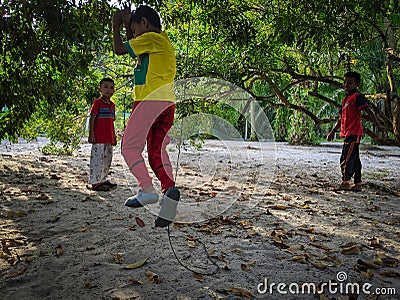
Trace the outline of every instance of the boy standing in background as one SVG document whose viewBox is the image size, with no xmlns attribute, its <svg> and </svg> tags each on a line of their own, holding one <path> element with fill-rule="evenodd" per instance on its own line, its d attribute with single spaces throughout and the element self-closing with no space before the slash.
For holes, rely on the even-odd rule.
<svg viewBox="0 0 400 300">
<path fill-rule="evenodd" d="M 327 139 L 329 141 L 333 140 L 336 131 L 340 128 L 340 136 L 345 138 L 340 159 L 340 163 L 342 178 L 342 182 L 335 190 L 343 190 L 362 191 L 361 182 L 361 172 L 362 166 L 359 154 L 359 147 L 361 139 L 363 135 L 363 130 L 361 122 L 361 112 L 364 108 L 369 113 L 368 103 L 364 95 L 357 90 L 361 81 L 361 77 L 359 73 L 355 72 L 347 72 L 344 76 L 343 86 L 347 96 L 342 101 L 342 105 L 339 113 L 340 117 L 337 123 L 330 133 L 328 134 Z M 354 175 L 354 186 L 350 187 L 350 180 Z"/>
<path fill-rule="evenodd" d="M 101 93 L 101 97 L 95 100 L 92 105 L 90 113 L 89 128 L 89 135 L 88 142 L 92 144 L 90 163 L 90 171 L 89 182 L 91 185 L 91 189 L 95 191 L 107 191 L 117 186 L 106 179 L 109 172 L 112 161 L 113 153 L 113 148 L 116 144 L 116 139 L 114 126 L 115 116 L 115 104 L 111 101 L 111 97 L 114 95 L 115 89 L 113 80 L 109 78 L 103 78 L 100 82 L 99 92 Z"/>
</svg>

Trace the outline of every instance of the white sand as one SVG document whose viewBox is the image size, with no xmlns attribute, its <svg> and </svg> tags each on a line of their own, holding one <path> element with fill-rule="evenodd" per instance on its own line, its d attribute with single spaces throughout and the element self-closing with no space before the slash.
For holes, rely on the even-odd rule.
<svg viewBox="0 0 400 300">
<path fill-rule="evenodd" d="M 400 149 L 395 147 L 377 147 L 362 145 L 364 191 L 360 193 L 331 191 L 340 180 L 339 163 L 341 143 L 331 143 L 316 147 L 290 146 L 284 143 L 270 144 L 207 141 L 201 151 L 189 148 L 181 152 L 177 183 L 182 193 L 176 224 L 170 227 L 171 239 L 175 252 L 184 265 L 200 273 L 212 273 L 217 269 L 207 258 L 208 254 L 221 269 L 214 275 L 198 275 L 179 264 L 170 247 L 167 229 L 153 228 L 158 205 L 139 209 L 124 208 L 123 201 L 137 189 L 136 182 L 128 172 L 116 147 L 110 180 L 118 184 L 118 189 L 108 192 L 94 192 L 86 189 L 90 145 L 85 144 L 73 157 L 43 156 L 37 149 L 38 144 L 25 144 L 21 141 L 18 145 L 2 143 L 0 150 L 0 233 L 0 299 L 240 299 L 251 297 L 264 299 L 398 299 L 400 292 Z M 376 288 L 396 288 L 396 296 L 377 296 L 361 293 L 357 298 L 345 296 L 345 290 L 332 293 L 325 289 L 323 295 L 291 295 L 288 288 L 307 283 L 318 285 L 332 281 L 336 283 L 339 272 L 346 272 L 347 278 L 342 284 L 372 285 L 367 291 L 374 292 Z M 266 279 L 268 284 L 286 283 L 286 295 L 279 294 L 275 285 L 263 295 L 257 288 Z M 147 259 L 143 266 L 128 271 L 122 267 Z M 178 151 L 171 145 L 171 157 L 175 165 Z M 144 221 L 145 227 L 138 226 L 137 217 Z"/>
</svg>

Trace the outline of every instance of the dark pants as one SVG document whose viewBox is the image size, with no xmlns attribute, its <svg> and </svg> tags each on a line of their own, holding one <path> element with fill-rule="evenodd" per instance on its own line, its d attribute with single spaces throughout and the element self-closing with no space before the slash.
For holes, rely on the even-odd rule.
<svg viewBox="0 0 400 300">
<path fill-rule="evenodd" d="M 345 138 L 340 159 L 340 163 L 342 176 L 342 181 L 350 181 L 354 174 L 354 183 L 361 183 L 361 171 L 362 167 L 360 158 L 359 153 L 359 148 L 361 136 L 349 136 Z"/>
</svg>

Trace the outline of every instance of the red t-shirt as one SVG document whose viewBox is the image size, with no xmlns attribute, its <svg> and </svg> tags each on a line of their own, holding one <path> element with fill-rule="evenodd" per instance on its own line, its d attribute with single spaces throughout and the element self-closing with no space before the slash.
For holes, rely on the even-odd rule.
<svg viewBox="0 0 400 300">
<path fill-rule="evenodd" d="M 342 107 L 340 111 L 341 117 L 341 129 L 340 136 L 345 137 L 353 135 L 357 135 L 362 136 L 363 134 L 363 129 L 361 123 L 361 110 L 368 106 L 366 98 L 361 94 L 356 91 L 347 95 L 342 101 Z"/>
<path fill-rule="evenodd" d="M 90 114 L 96 116 L 94 128 L 94 135 L 97 143 L 108 144 L 114 144 L 115 138 L 114 123 L 115 119 L 115 105 L 111 100 L 109 104 L 100 97 L 93 102 L 91 109 Z"/>
</svg>

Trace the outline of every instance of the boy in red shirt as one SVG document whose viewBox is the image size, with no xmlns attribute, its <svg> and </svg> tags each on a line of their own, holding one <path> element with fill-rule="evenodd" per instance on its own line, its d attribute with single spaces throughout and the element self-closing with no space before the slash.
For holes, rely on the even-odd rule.
<svg viewBox="0 0 400 300">
<path fill-rule="evenodd" d="M 95 100 L 92 105 L 90 113 L 89 130 L 89 135 L 88 142 L 92 144 L 90 163 L 90 171 L 89 182 L 93 191 L 107 191 L 117 186 L 106 179 L 110 169 L 113 153 L 113 148 L 116 144 L 115 129 L 114 130 L 115 112 L 115 105 L 111 100 L 111 98 L 114 94 L 114 81 L 109 78 L 103 78 L 100 82 L 99 90 L 101 94 L 101 97 Z"/>
<path fill-rule="evenodd" d="M 359 154 L 359 147 L 360 141 L 363 135 L 363 129 L 361 123 L 361 111 L 364 109 L 369 110 L 367 101 L 364 95 L 360 94 L 357 89 L 359 87 L 361 78 L 359 73 L 355 72 L 347 72 L 344 76 L 344 80 L 343 85 L 346 95 L 342 102 L 342 106 L 339 112 L 340 117 L 337 123 L 330 133 L 328 134 L 327 139 L 329 141 L 333 140 L 336 131 L 340 128 L 340 136 L 345 138 L 340 159 L 340 163 L 342 178 L 342 183 L 338 186 L 336 190 L 344 190 L 361 191 L 361 172 L 362 166 Z M 354 186 L 350 187 L 350 180 L 354 175 Z"/>
</svg>

